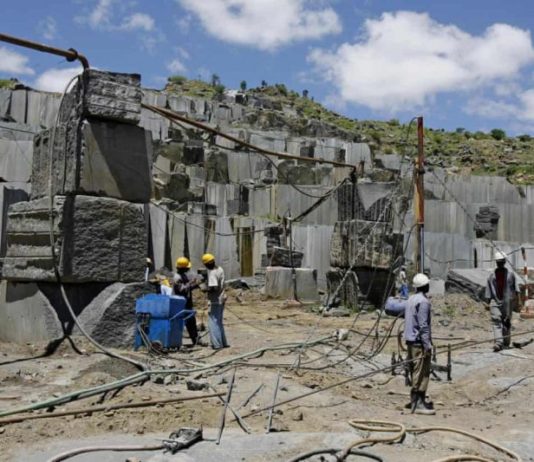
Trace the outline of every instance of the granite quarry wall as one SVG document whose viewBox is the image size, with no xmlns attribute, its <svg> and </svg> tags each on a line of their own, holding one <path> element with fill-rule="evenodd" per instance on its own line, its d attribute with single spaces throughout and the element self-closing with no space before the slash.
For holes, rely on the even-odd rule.
<svg viewBox="0 0 534 462">
<path fill-rule="evenodd" d="M 54 338 L 62 330 L 72 328 L 48 313 L 61 311 L 57 297 L 51 296 L 54 277 L 50 248 L 50 232 L 54 236 L 56 259 L 63 282 L 79 294 L 81 313 L 95 332 L 107 332 L 96 320 L 85 307 L 98 311 L 91 300 L 129 300 L 123 293 L 141 293 L 151 288 L 130 288 L 142 280 L 145 256 L 152 256 L 156 267 L 172 267 L 177 256 L 190 255 L 194 268 L 201 267 L 200 256 L 207 250 L 215 253 L 230 279 L 265 272 L 270 263 L 273 238 L 285 247 L 290 236 L 273 234 L 268 229 L 280 226 L 284 216 L 299 216 L 348 174 L 347 169 L 272 158 L 272 162 L 221 137 L 207 140 L 194 131 L 169 125 L 169 121 L 141 106 L 141 102 L 168 108 L 264 148 L 300 156 L 340 161 L 363 167 L 367 175 L 355 185 L 347 184 L 292 227 L 292 249 L 303 254 L 300 274 L 307 292 L 297 296 L 317 301 L 317 289 L 335 288 L 343 271 L 356 264 L 360 292 L 366 292 L 370 267 L 381 284 L 390 284 L 388 268 L 399 256 L 399 247 L 407 246 L 406 258 L 413 258 L 412 214 L 410 203 L 405 223 L 396 221 L 390 202 L 399 199 L 392 181 L 373 181 L 372 169 L 379 169 L 383 178 L 392 178 L 400 169 L 409 177 L 409 166 L 396 155 L 373 154 L 368 144 L 349 140 L 317 123 L 298 136 L 284 127 L 259 128 L 252 122 L 257 111 L 291 112 L 291 108 L 269 108 L 261 101 L 244 102 L 229 96 L 223 102 L 169 94 L 141 88 L 139 76 L 90 71 L 70 93 L 58 114 L 60 95 L 26 89 L 0 90 L 0 199 L 2 207 L 0 234 L 3 287 L 0 296 L 0 314 L 15 323 L 18 312 L 21 329 L 17 334 L 0 330 L 0 337 L 25 341 L 32 338 L 28 317 L 42 312 L 43 327 L 38 338 Z M 434 277 L 445 278 L 451 268 L 492 267 L 492 239 L 504 251 L 511 252 L 534 241 L 534 187 L 514 187 L 503 178 L 459 176 L 438 168 L 426 175 L 426 265 Z M 291 288 L 275 284 L 270 292 L 272 296 L 291 297 Z M 270 281 L 285 280 L 287 269 L 269 269 Z M 341 298 L 353 299 L 357 291 L 352 280 Z M 50 183 L 54 194 L 52 231 L 49 218 Z M 370 297 L 377 304 L 384 293 L 383 287 Z M 510 255 L 513 263 L 522 267 L 518 251 Z M 57 119 L 55 145 L 50 147 L 52 129 Z M 534 266 L 534 250 L 526 250 L 530 266 Z M 25 301 L 36 309 L 19 310 Z M 132 326 L 117 320 L 123 330 Z"/>
</svg>

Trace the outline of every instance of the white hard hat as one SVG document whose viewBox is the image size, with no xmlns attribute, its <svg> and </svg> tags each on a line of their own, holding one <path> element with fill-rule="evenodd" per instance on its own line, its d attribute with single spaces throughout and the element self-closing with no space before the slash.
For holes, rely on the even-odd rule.
<svg viewBox="0 0 534 462">
<path fill-rule="evenodd" d="M 414 276 L 413 281 L 413 285 L 416 289 L 417 288 L 423 287 L 429 284 L 429 279 L 425 274 L 419 273 Z"/>
<path fill-rule="evenodd" d="M 506 259 L 507 257 L 505 253 L 500 251 L 496 251 L 494 257 L 495 261 L 507 260 Z"/>
</svg>

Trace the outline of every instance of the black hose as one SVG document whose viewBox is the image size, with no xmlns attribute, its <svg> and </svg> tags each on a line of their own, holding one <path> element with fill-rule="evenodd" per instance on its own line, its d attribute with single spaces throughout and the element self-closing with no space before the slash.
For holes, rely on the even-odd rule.
<svg viewBox="0 0 534 462">
<path fill-rule="evenodd" d="M 343 450 L 339 449 L 333 448 L 323 448 L 303 453 L 289 460 L 288 462 L 297 462 L 305 460 L 317 455 L 327 454 L 332 455 L 339 461 L 340 459 L 335 455 Z M 367 452 L 356 449 L 351 449 L 349 454 L 353 456 L 357 456 L 373 460 L 380 462 L 384 462 L 384 459 L 381 457 L 372 453 Z"/>
</svg>

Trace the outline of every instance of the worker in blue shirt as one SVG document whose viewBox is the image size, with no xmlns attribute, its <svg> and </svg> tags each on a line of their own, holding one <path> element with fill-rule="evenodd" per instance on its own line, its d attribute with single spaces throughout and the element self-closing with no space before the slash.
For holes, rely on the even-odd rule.
<svg viewBox="0 0 534 462">
<path fill-rule="evenodd" d="M 431 370 L 432 341 L 431 324 L 431 303 L 427 296 L 429 289 L 429 278 L 420 272 L 414 276 L 413 283 L 416 293 L 408 299 L 405 314 L 405 321 L 404 338 L 407 346 L 411 383 L 411 409 L 414 413 L 429 415 L 435 414 L 432 404 L 426 401 L 426 393 L 429 382 Z"/>
</svg>

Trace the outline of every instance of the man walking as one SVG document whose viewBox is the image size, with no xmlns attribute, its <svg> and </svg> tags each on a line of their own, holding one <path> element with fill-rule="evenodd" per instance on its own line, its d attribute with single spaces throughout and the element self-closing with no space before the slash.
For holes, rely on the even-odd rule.
<svg viewBox="0 0 534 462">
<path fill-rule="evenodd" d="M 176 295 L 183 296 L 186 300 L 185 310 L 193 310 L 193 290 L 199 287 L 199 283 L 197 279 L 190 274 L 191 264 L 188 258 L 184 257 L 179 257 L 176 261 L 176 272 L 174 275 L 174 292 Z M 199 338 L 197 324 L 195 315 L 185 319 L 185 326 L 187 330 L 193 346 L 198 345 L 205 346 Z"/>
<path fill-rule="evenodd" d="M 429 289 L 429 279 L 426 275 L 419 273 L 414 276 L 412 283 L 417 292 L 408 299 L 405 314 L 405 321 L 404 338 L 407 345 L 409 366 L 411 381 L 411 411 L 419 414 L 430 415 L 435 414 L 432 404 L 426 401 L 426 392 L 428 387 L 431 370 L 432 336 L 431 331 L 431 304 L 427 296 Z"/>
<path fill-rule="evenodd" d="M 211 254 L 207 253 L 202 256 L 202 261 L 207 270 L 206 284 L 206 288 L 209 305 L 208 321 L 211 345 L 213 349 L 217 350 L 229 346 L 225 334 L 223 323 L 223 317 L 224 307 L 226 300 L 226 295 L 224 291 L 224 272 L 222 268 L 215 263 L 215 257 Z"/>
<path fill-rule="evenodd" d="M 494 336 L 494 344 L 493 351 L 497 352 L 510 346 L 512 306 L 518 299 L 518 290 L 514 273 L 505 267 L 506 261 L 506 254 L 497 250 L 495 254 L 496 270 L 488 277 L 485 294 L 486 301 L 489 305 Z"/>
<path fill-rule="evenodd" d="M 400 269 L 398 276 L 398 284 L 400 296 L 405 299 L 407 299 L 409 295 L 408 285 L 408 281 L 406 272 L 406 268 L 403 264 Z"/>
</svg>

